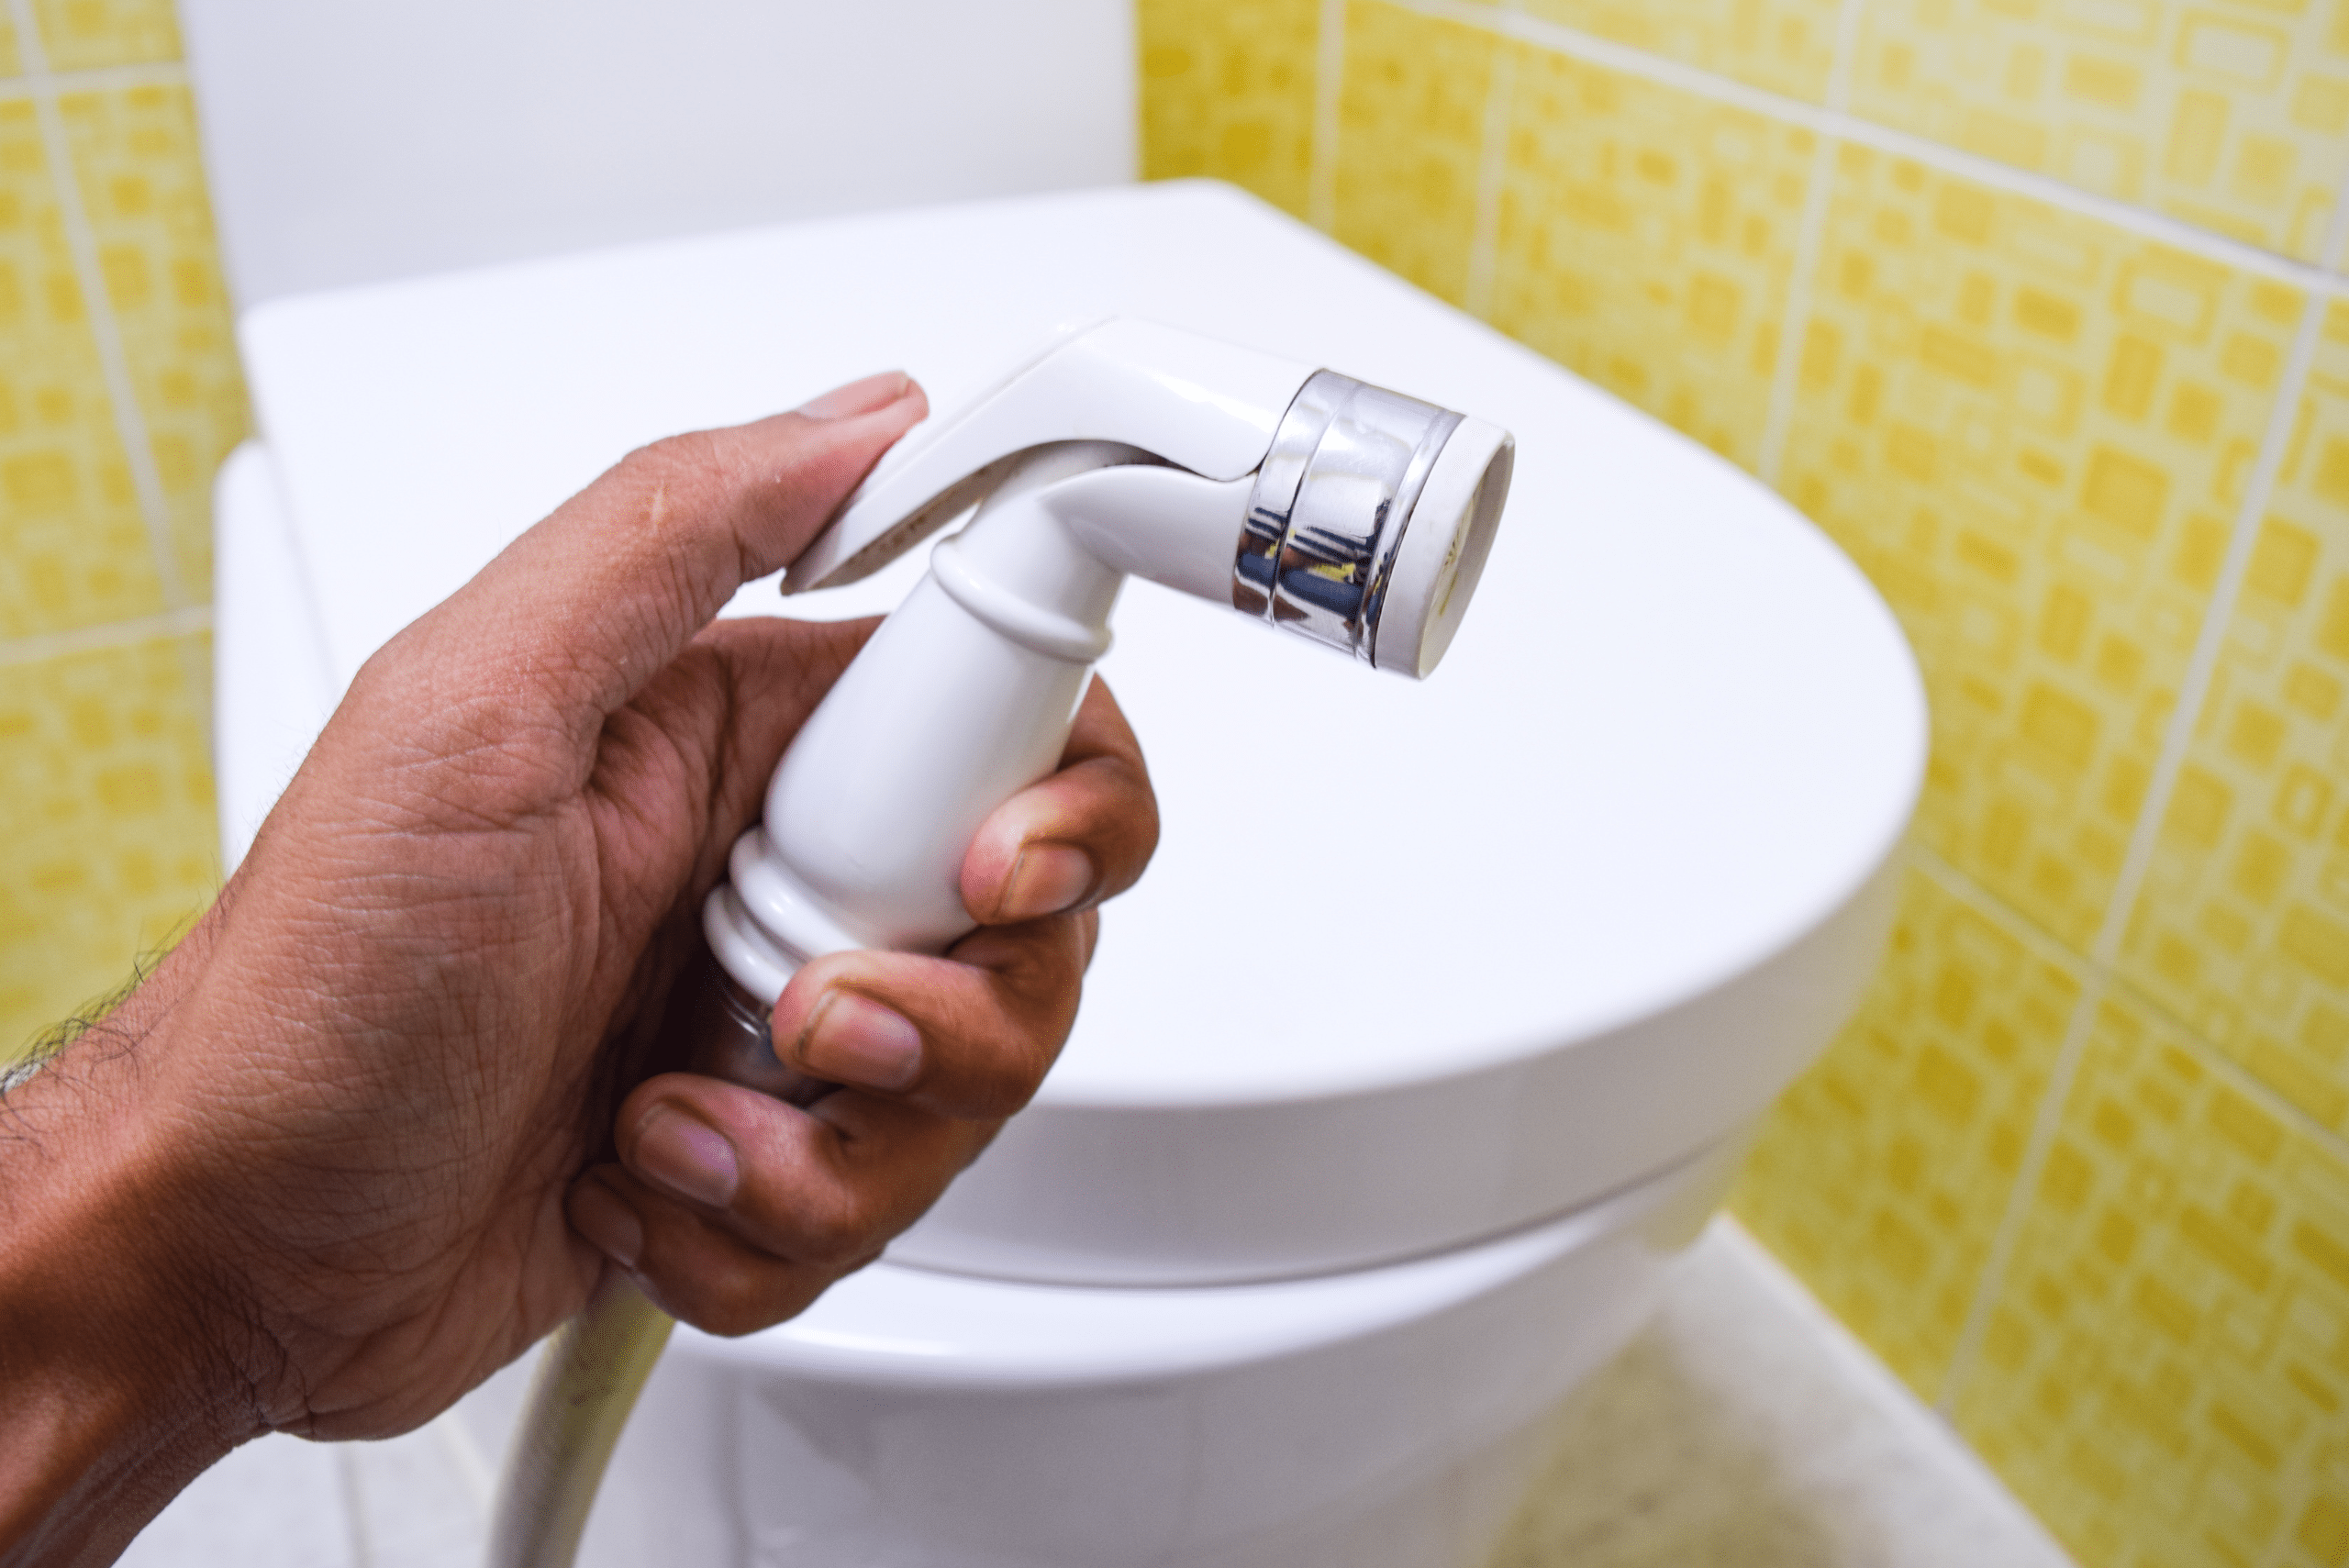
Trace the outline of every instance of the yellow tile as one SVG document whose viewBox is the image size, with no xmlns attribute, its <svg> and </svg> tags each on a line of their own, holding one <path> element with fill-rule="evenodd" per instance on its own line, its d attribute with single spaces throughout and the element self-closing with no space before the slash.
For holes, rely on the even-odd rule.
<svg viewBox="0 0 2349 1568">
<path fill-rule="evenodd" d="M 1957 1393 L 1960 1429 L 2085 1563 L 2338 1565 L 2349 1552 L 2349 1168 L 2339 1147 L 2310 1134 L 2132 995 L 2103 1005 L 1975 1366 Z"/>
<path fill-rule="evenodd" d="M 2132 980 L 2323 1124 L 2349 1129 L 2349 307 L 2332 307 L 2272 502 L 2130 928 L 2122 962 Z"/>
<path fill-rule="evenodd" d="M 2296 293 L 2069 213 L 1854 147 L 1841 150 L 1781 484 L 1867 569 L 1900 616 L 1922 662 L 1932 700 L 1934 750 L 1920 819 L 1927 840 L 1947 859 L 2074 946 L 2084 946 L 2102 921 L 2267 415 L 2301 299 Z"/>
<path fill-rule="evenodd" d="M 1831 69 L 1840 0 L 1523 0 L 1523 10 L 1598 36 L 1724 74 L 1758 86 L 1818 104 L 1824 101 Z"/>
<path fill-rule="evenodd" d="M 182 58 L 182 46 L 172 0 L 33 0 L 50 68 L 64 71 L 173 61 Z"/>
<path fill-rule="evenodd" d="M 13 77 L 22 73 L 23 66 L 12 21 L 6 16 L 0 16 L 0 78 Z"/>
<path fill-rule="evenodd" d="M 1298 217 L 1306 214 L 1309 182 L 1319 0 L 1142 0 L 1139 11 L 1143 176 L 1147 179 L 1211 176 L 1237 183 Z"/>
<path fill-rule="evenodd" d="M 1497 327 L 1743 463 L 1752 464 L 1762 438 L 1812 148 L 1809 132 L 1539 50 L 1512 46 L 1515 59 L 1490 316 Z"/>
<path fill-rule="evenodd" d="M 1484 30 L 1431 19 L 1371 0 L 1357 0 L 1347 7 L 1334 230 L 1338 239 L 1455 305 L 1464 299 L 1472 243 L 1486 95 L 1499 41 Z"/>
<path fill-rule="evenodd" d="M 76 281 L 31 105 L 0 98 L 0 640 L 150 615 L 164 607 L 149 539 L 136 499 L 89 323 L 86 302 Z"/>
<path fill-rule="evenodd" d="M 1888 956 L 1850 1026 L 1771 1114 L 1730 1202 L 1741 1219 L 1924 1398 L 1935 1396 L 1948 1370 L 2080 987 L 2073 969 L 2021 935 L 2006 916 L 1976 905 L 1922 870 L 1909 873 Z"/>
<path fill-rule="evenodd" d="M 212 896 L 218 878 L 211 778 L 190 672 L 206 667 L 209 639 L 163 639 L 0 668 L 0 1061 L 13 1056 L 45 1029 L 126 980 L 136 956 L 167 943 Z"/>
<path fill-rule="evenodd" d="M 216 246 L 189 94 L 179 87 L 151 86 L 64 95 L 60 102 L 76 172 L 97 246 L 101 272 L 117 324 L 170 514 L 174 555 L 185 595 L 192 603 L 210 597 L 210 486 L 220 460 L 250 431 L 250 422 Z"/>
<path fill-rule="evenodd" d="M 2010 0 L 1879 0 L 1865 6 L 1853 100 L 1857 112 L 1880 121 L 2299 257 L 2316 257 L 2334 191 L 2349 166 L 2349 31 L 2335 6 L 2296 0 L 2114 0 L 2046 6 Z"/>
</svg>

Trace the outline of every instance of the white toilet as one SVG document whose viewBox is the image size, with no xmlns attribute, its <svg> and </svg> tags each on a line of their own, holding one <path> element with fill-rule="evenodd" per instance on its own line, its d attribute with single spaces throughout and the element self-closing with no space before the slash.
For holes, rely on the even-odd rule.
<svg viewBox="0 0 2349 1568">
<path fill-rule="evenodd" d="M 1520 1498 L 1535 1418 L 1626 1339 L 1732 1175 L 1742 1133 L 1837 1028 L 1872 967 L 1890 914 L 1890 860 L 1916 796 L 1926 743 L 1921 689 L 1894 622 L 1855 570 L 1773 495 L 1707 452 L 1249 198 L 1211 184 L 1120 187 L 755 228 L 262 300 L 240 327 L 264 438 L 232 458 L 219 484 L 218 713 L 224 840 L 239 853 L 330 701 L 374 647 L 628 447 L 669 430 L 755 417 L 871 369 L 903 364 L 951 407 L 1060 321 L 1115 312 L 1156 318 L 1335 368 L 1511 427 L 1520 445 L 1516 487 L 1478 600 L 1444 668 L 1424 685 L 1364 676 L 1335 657 L 1137 581 L 1104 668 L 1148 749 L 1166 821 L 1162 851 L 1141 888 L 1113 906 L 1071 1046 L 1037 1101 L 890 1254 L 785 1326 L 733 1342 L 680 1330 L 624 1439 L 584 1552 L 588 1562 L 930 1568 L 1468 1568 Z M 920 554 L 864 584 L 794 602 L 794 614 L 885 609 L 920 572 Z M 252 0 L 195 0 L 195 65 L 226 59 Z M 769 584 L 744 590 L 731 614 L 779 610 Z"/>
</svg>

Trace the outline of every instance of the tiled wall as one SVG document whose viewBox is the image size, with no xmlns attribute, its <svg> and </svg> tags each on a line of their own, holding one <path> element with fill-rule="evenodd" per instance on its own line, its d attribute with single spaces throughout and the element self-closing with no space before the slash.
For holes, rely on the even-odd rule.
<svg viewBox="0 0 2349 1568">
<path fill-rule="evenodd" d="M 218 881 L 207 744 L 210 569 L 208 493 L 212 472 L 247 426 L 170 0 L 7 0 L 0 11 L 0 1062 L 48 1027 L 127 979 L 135 955 L 160 947 L 209 898 Z"/>
<path fill-rule="evenodd" d="M 1874 577 L 1909 630 L 1932 690 L 1936 745 L 1892 950 L 1856 1019 L 1768 1125 L 1735 1200 L 1739 1214 L 1976 1446 L 2089 1565 L 2349 1564 L 2349 289 L 2338 273 L 2349 222 L 2349 0 L 1141 0 L 1147 172 L 1219 175 L 1250 187 L 1744 464 L 1816 517 Z"/>
</svg>

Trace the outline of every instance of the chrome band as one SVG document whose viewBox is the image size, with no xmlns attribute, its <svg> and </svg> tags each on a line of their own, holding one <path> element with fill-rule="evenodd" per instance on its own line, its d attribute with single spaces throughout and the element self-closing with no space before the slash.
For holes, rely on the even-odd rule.
<svg viewBox="0 0 2349 1568">
<path fill-rule="evenodd" d="M 1309 377 L 1292 403 L 1258 472 L 1236 553 L 1232 590 L 1234 606 L 1371 662 L 1392 563 L 1434 460 L 1462 418 L 1455 413 L 1324 370 Z"/>
</svg>

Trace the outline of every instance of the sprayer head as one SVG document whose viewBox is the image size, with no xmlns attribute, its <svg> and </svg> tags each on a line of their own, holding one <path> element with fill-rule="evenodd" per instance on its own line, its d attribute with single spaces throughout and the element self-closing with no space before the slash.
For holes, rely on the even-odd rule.
<svg viewBox="0 0 2349 1568">
<path fill-rule="evenodd" d="M 1310 375 L 1287 409 L 1255 478 L 1238 543 L 1232 579 L 1234 607 L 1384 667 L 1420 678 L 1432 669 L 1449 646 L 1483 569 L 1508 491 L 1514 441 L 1499 428 L 1324 369 Z"/>
<path fill-rule="evenodd" d="M 1037 453 L 1086 445 L 1119 473 L 1059 479 L 1071 507 L 1131 525 L 1122 543 L 1114 527 L 1086 542 L 1104 562 L 1235 607 L 1386 669 L 1421 678 L 1439 662 L 1459 625 L 1487 555 L 1509 484 L 1514 442 L 1500 428 L 1328 371 L 1152 323 L 1115 318 L 1065 336 L 968 408 L 888 456 L 787 573 L 785 594 L 846 584 L 871 573 L 1032 466 Z"/>
</svg>

